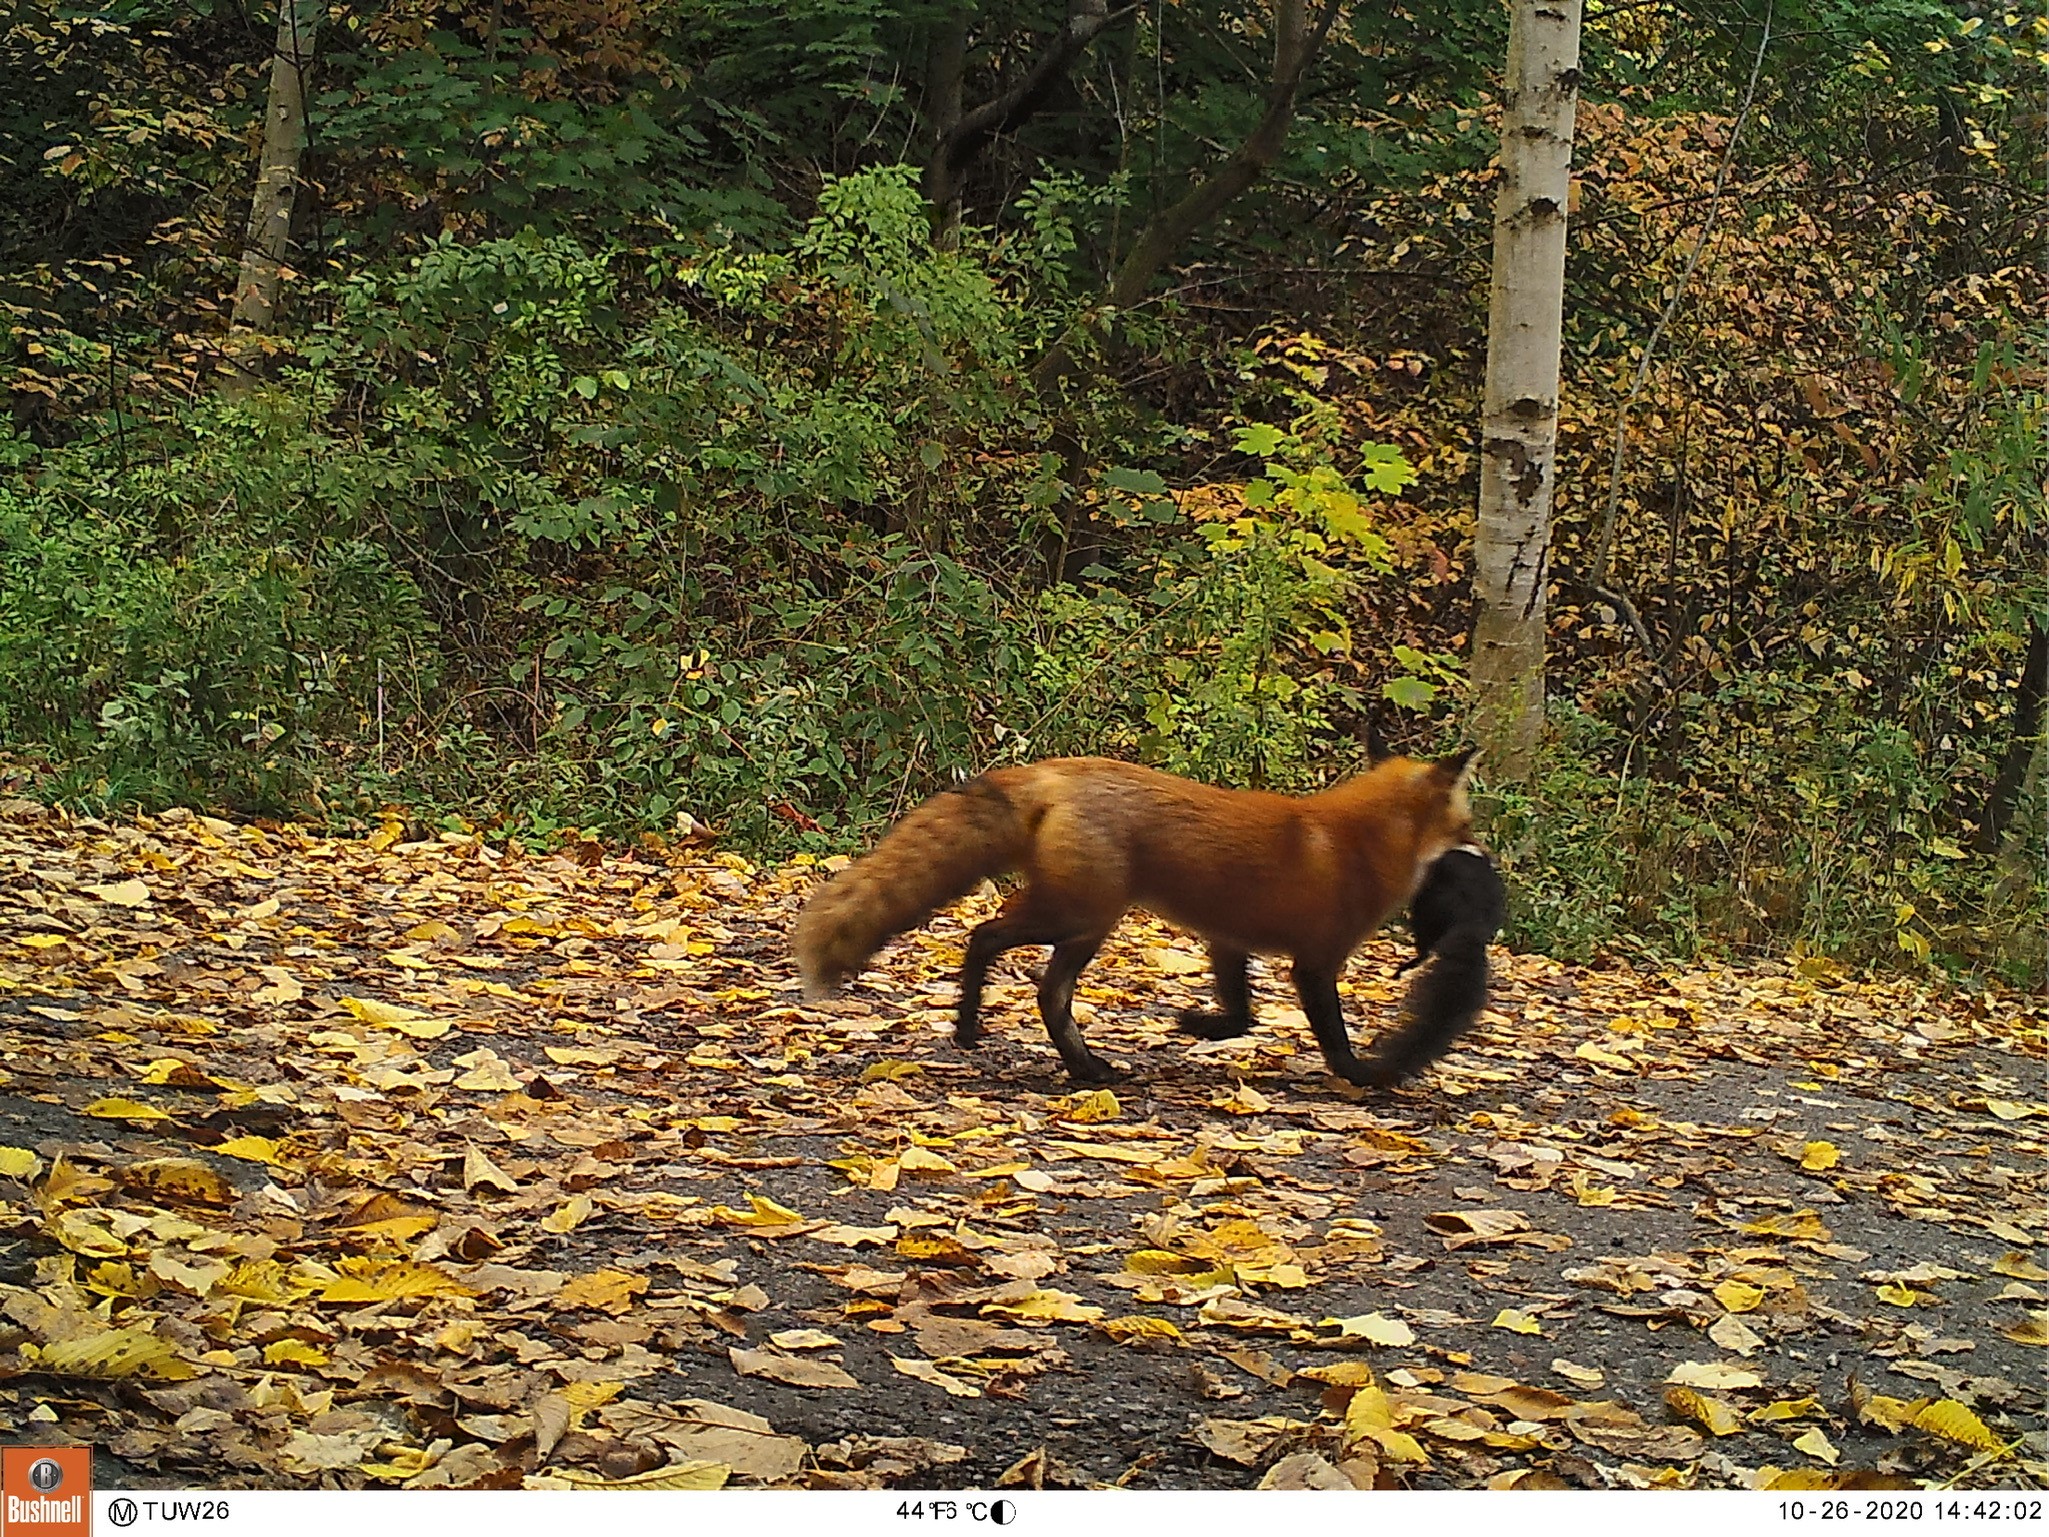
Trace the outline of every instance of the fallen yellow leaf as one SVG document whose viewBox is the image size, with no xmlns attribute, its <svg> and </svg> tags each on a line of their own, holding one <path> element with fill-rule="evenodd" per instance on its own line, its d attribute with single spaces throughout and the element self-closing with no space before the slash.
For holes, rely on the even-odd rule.
<svg viewBox="0 0 2049 1537">
<path fill-rule="evenodd" d="M 1999 1332 L 2006 1338 L 2016 1343 L 2033 1346 L 2049 1344 L 2049 1310 L 2029 1310 L 2021 1323 L 2001 1328 Z"/>
<path fill-rule="evenodd" d="M 1748 1235 L 1800 1239 L 1829 1240 L 1833 1235 L 1813 1210 L 1804 1210 L 1788 1214 L 1783 1213 L 1741 1224 L 1737 1230 Z"/>
<path fill-rule="evenodd" d="M 151 1062 L 135 1079 L 137 1083 L 148 1086 L 161 1086 L 172 1085 L 195 1088 L 209 1088 L 217 1086 L 212 1078 L 183 1059 L 166 1057 Z"/>
<path fill-rule="evenodd" d="M 649 1285 L 647 1277 L 608 1267 L 597 1271 L 573 1277 L 553 1296 L 552 1303 L 561 1310 L 587 1308 L 614 1314 L 624 1313 Z"/>
<path fill-rule="evenodd" d="M 1605 1048 L 1594 1042 L 1582 1042 L 1576 1049 L 1574 1054 L 1577 1058 L 1618 1071 L 1633 1072 L 1637 1071 L 1637 1064 L 1631 1057 Z"/>
<path fill-rule="evenodd" d="M 463 1188 L 472 1191 L 480 1187 L 487 1187 L 503 1193 L 517 1192 L 517 1182 L 478 1148 L 470 1146 L 465 1149 L 463 1173 Z"/>
<path fill-rule="evenodd" d="M 981 1312 L 986 1315 L 1026 1322 L 1066 1321 L 1071 1322 L 1092 1322 L 1102 1317 L 1104 1309 L 1086 1304 L 1076 1294 L 1054 1289 L 1038 1289 L 1012 1302 L 990 1302 L 982 1305 Z"/>
<path fill-rule="evenodd" d="M 1804 1432 L 1791 1443 L 1796 1449 L 1832 1467 L 1840 1461 L 1840 1453 L 1822 1430 L 1817 1427 Z"/>
<path fill-rule="evenodd" d="M 387 1302 L 406 1298 L 444 1296 L 465 1297 L 476 1295 L 448 1272 L 432 1264 L 359 1258 L 340 1260 L 335 1268 L 340 1274 L 320 1292 L 320 1301 L 334 1303 Z"/>
<path fill-rule="evenodd" d="M 31 1180 L 37 1177 L 44 1168 L 43 1160 L 31 1150 L 13 1146 L 0 1146 L 0 1177 Z"/>
<path fill-rule="evenodd" d="M 570 1467 L 551 1468 L 545 1472 L 527 1475 L 522 1486 L 531 1490 L 558 1487 L 589 1489 L 689 1490 L 713 1490 L 723 1488 L 733 1471 L 729 1464 L 696 1460 L 681 1462 L 618 1478 L 608 1478 Z"/>
<path fill-rule="evenodd" d="M 1956 1400 L 1945 1398 L 1925 1406 L 1915 1415 L 1912 1423 L 1917 1428 L 1941 1438 L 1978 1451 L 1999 1451 L 2005 1444 L 1967 1407 Z"/>
<path fill-rule="evenodd" d="M 235 1266 L 214 1288 L 216 1292 L 273 1307 L 296 1303 L 302 1292 L 279 1262 L 273 1260 L 245 1261 Z"/>
<path fill-rule="evenodd" d="M 921 1074 L 926 1070 L 922 1064 L 898 1059 L 886 1059 L 870 1064 L 861 1071 L 860 1080 L 865 1083 L 880 1081 L 897 1081 Z"/>
<path fill-rule="evenodd" d="M 1182 1344 L 1184 1336 L 1177 1326 L 1168 1320 L 1145 1315 L 1131 1315 L 1098 1321 L 1097 1328 L 1118 1344 L 1127 1344 L 1162 1340 Z"/>
<path fill-rule="evenodd" d="M 552 1061 L 562 1066 L 600 1067 L 615 1064 L 622 1054 L 619 1050 L 611 1048 L 590 1048 L 557 1046 L 551 1045 L 543 1048 L 545 1055 Z"/>
<path fill-rule="evenodd" d="M 386 1003 L 380 1000 L 343 996 L 338 1001 L 345 1010 L 361 1022 L 378 1027 L 389 1027 L 404 1023 L 416 1023 L 431 1018 L 427 1013 L 405 1006 Z"/>
<path fill-rule="evenodd" d="M 746 1195 L 750 1210 L 743 1212 L 726 1205 L 714 1205 L 712 1215 L 718 1220 L 735 1226 L 777 1226 L 804 1222 L 801 1214 L 770 1199 L 751 1192 Z"/>
<path fill-rule="evenodd" d="M 117 1097 L 110 1097 L 97 1100 L 85 1106 L 82 1113 L 95 1118 L 149 1121 L 167 1121 L 172 1119 L 169 1113 L 141 1101 Z"/>
<path fill-rule="evenodd" d="M 1817 1416 L 1822 1412 L 1819 1400 L 1811 1395 L 1799 1399 L 1775 1401 L 1751 1413 L 1748 1417 L 1753 1423 L 1771 1423 L 1785 1420 Z"/>
<path fill-rule="evenodd" d="M 120 906 L 139 907 L 150 903 L 152 899 L 150 890 L 141 879 L 132 878 L 117 883 L 88 885 L 84 889 L 103 900 Z"/>
<path fill-rule="evenodd" d="M 2009 1251 L 1990 1267 L 1994 1273 L 2011 1278 L 2031 1282 L 2049 1281 L 2049 1269 L 2037 1264 L 2024 1253 Z"/>
<path fill-rule="evenodd" d="M 2049 1107 L 1988 1098 L 1985 1103 L 1987 1110 L 1998 1119 L 2005 1121 L 2019 1120 L 2030 1116 L 2049 1115 Z"/>
<path fill-rule="evenodd" d="M 1414 1343 L 1415 1335 L 1410 1326 L 1402 1321 L 1389 1318 L 1378 1312 L 1344 1318 L 1326 1318 L 1321 1321 L 1321 1327 L 1338 1326 L 1341 1337 L 1365 1338 L 1371 1344 L 1389 1347 L 1405 1347 Z"/>
<path fill-rule="evenodd" d="M 1744 1282 L 1727 1280 L 1713 1288 L 1713 1294 L 1729 1314 L 1753 1312 L 1761 1303 L 1766 1293 L 1762 1289 Z"/>
<path fill-rule="evenodd" d="M 455 1080 L 455 1088 L 474 1092 L 509 1093 L 517 1091 L 521 1086 L 506 1062 L 489 1049 L 485 1049 L 456 1057 L 456 1063 L 468 1069 Z M 445 1033 L 448 1027 L 444 1022 L 437 1022 L 436 1034 Z"/>
<path fill-rule="evenodd" d="M 1678 1365 L 1669 1373 L 1666 1381 L 1682 1387 L 1701 1389 L 1747 1389 L 1762 1386 L 1762 1379 L 1759 1373 L 1748 1368 L 1724 1362 L 1703 1363 L 1688 1361 Z"/>
<path fill-rule="evenodd" d="M 540 1224 L 545 1231 L 557 1234 L 564 1234 L 573 1230 L 587 1219 L 593 1209 L 593 1204 L 589 1196 L 580 1193 L 573 1196 L 543 1217 Z"/>
<path fill-rule="evenodd" d="M 213 1205 L 229 1205 L 237 1198 L 234 1187 L 211 1167 L 194 1158 L 165 1157 L 137 1162 L 121 1169 L 118 1176 L 123 1184 L 169 1201 Z"/>
<path fill-rule="evenodd" d="M 110 1258 L 124 1256 L 129 1246 L 109 1227 L 109 1213 L 90 1208 L 60 1211 L 48 1223 L 50 1234 L 67 1250 L 93 1258 Z"/>
<path fill-rule="evenodd" d="M 1717 1345 L 1738 1355 L 1749 1356 L 1762 1347 L 1766 1341 L 1733 1314 L 1726 1313 L 1709 1327 L 1708 1337 Z"/>
<path fill-rule="evenodd" d="M 1117 1120 L 1123 1113 L 1123 1108 L 1117 1096 L 1109 1089 L 1097 1089 L 1087 1093 L 1074 1095 L 1054 1102 L 1053 1111 L 1059 1119 L 1073 1123 L 1094 1124 Z"/>
<path fill-rule="evenodd" d="M 44 1345 L 23 1347 L 24 1356 L 34 1350 L 37 1369 L 55 1376 L 106 1379 L 144 1377 L 165 1381 L 182 1381 L 198 1375 L 198 1369 L 180 1358 L 171 1342 L 138 1327 L 114 1329 Z"/>
<path fill-rule="evenodd" d="M 1742 1417 L 1732 1405 L 1684 1386 L 1673 1386 L 1666 1390 L 1665 1401 L 1673 1412 L 1696 1423 L 1716 1437 L 1739 1433 L 1743 1428 Z"/>
<path fill-rule="evenodd" d="M 1816 1140 L 1805 1143 L 1799 1166 L 1808 1172 L 1822 1172 L 1836 1167 L 1840 1159 L 1840 1150 L 1830 1142 L 1823 1140 Z"/>
<path fill-rule="evenodd" d="M 1093 1143 L 1053 1139 L 1048 1142 L 1051 1147 L 1079 1156 L 1107 1161 L 1137 1164 L 1153 1164 L 1163 1160 L 1164 1152 L 1158 1148 L 1126 1145 Z"/>
<path fill-rule="evenodd" d="M 982 1396 L 980 1389 L 958 1378 L 944 1372 L 929 1360 L 897 1358 L 893 1354 L 890 1358 L 894 1368 L 901 1374 L 943 1389 L 948 1395 L 966 1398 L 978 1398 Z"/>
<path fill-rule="evenodd" d="M 263 1348 L 263 1360 L 271 1366 L 297 1366 L 317 1368 L 327 1365 L 330 1359 L 327 1353 L 318 1347 L 298 1338 L 286 1337 L 271 1342 Z"/>
</svg>

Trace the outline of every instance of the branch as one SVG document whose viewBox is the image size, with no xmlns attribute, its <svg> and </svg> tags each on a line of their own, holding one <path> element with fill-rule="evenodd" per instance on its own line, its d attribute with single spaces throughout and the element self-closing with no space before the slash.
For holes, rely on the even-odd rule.
<svg viewBox="0 0 2049 1537">
<path fill-rule="evenodd" d="M 1632 384 L 1617 413 L 1608 487 L 1601 528 L 1586 581 L 1588 586 L 1634 615 L 1634 607 L 1608 591 L 1608 567 L 1617 526 L 1626 446 L 1626 424 L 1630 412 L 1644 390 L 1657 345 L 1672 319 L 1717 223 L 1721 202 L 1743 126 L 1752 107 L 1762 62 L 1772 35 L 1773 0 L 1768 0 L 1762 33 L 1749 75 L 1745 95 L 1723 155 L 1702 228 L 1670 297 L 1646 341 Z M 1655 653 L 1645 646 L 1655 664 Z"/>
<path fill-rule="evenodd" d="M 1141 301 L 1153 280 L 1186 240 L 1253 184 L 1279 156 L 1291 125 L 1297 92 L 1340 9 L 1339 0 L 1330 0 L 1313 26 L 1305 27 L 1303 0 L 1281 0 L 1277 8 L 1274 74 L 1265 112 L 1236 151 L 1177 202 L 1154 217 L 1143 230 L 1112 281 L 1098 314 L 1132 308 Z M 1053 343 L 1032 370 L 1035 390 L 1045 395 L 1073 371 L 1078 332 L 1093 328 L 1094 317 L 1084 317 Z"/>
<path fill-rule="evenodd" d="M 1009 132 L 1023 124 L 1038 110 L 1098 34 L 1114 19 L 1105 0 L 1070 0 L 1066 22 L 1014 87 L 943 127 L 926 172 L 926 190 L 931 202 L 943 206 L 955 197 L 961 175 L 983 144 L 997 134 Z"/>
</svg>

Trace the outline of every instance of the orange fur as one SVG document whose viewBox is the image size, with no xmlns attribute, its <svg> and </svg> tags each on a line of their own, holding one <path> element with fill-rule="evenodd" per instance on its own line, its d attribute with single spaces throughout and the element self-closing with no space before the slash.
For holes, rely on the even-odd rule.
<svg viewBox="0 0 2049 1537">
<path fill-rule="evenodd" d="M 1332 1069 L 1355 1081 L 1378 1081 L 1352 1054 L 1336 1006 L 1336 973 L 1364 938 L 1409 897 L 1432 859 L 1471 837 L 1465 790 L 1469 755 L 1442 763 L 1395 758 L 1324 792 L 1304 797 L 1222 789 L 1106 758 L 1057 759 L 992 771 L 913 810 L 869 853 L 820 890 L 800 914 L 792 939 L 807 996 L 822 996 L 860 968 L 885 939 L 918 923 L 985 877 L 1015 871 L 1024 884 L 970 940 L 957 1036 L 966 1045 L 977 1038 L 979 994 L 988 963 L 1005 948 L 1034 943 L 1055 946 L 1040 997 L 1041 1012 L 1071 1074 L 1093 1082 L 1109 1072 L 1082 1044 L 1069 1012 L 1074 979 L 1127 910 L 1139 906 L 1203 937 L 1210 944 L 1226 1012 L 1183 1019 L 1196 1034 L 1234 1034 L 1251 1024 L 1244 1000 L 1245 955 L 1289 955 L 1304 1004 Z"/>
</svg>

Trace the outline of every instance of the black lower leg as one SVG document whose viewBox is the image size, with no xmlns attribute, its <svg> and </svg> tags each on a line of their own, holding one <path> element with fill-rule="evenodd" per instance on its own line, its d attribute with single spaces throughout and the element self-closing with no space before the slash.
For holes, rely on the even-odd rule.
<svg viewBox="0 0 2049 1537">
<path fill-rule="evenodd" d="M 1100 947 L 1101 937 L 1057 942 L 1037 995 L 1043 1020 L 1071 1077 L 1082 1083 L 1113 1082 L 1118 1075 L 1112 1067 L 1090 1051 L 1072 1018 L 1072 997 L 1078 977 Z"/>
<path fill-rule="evenodd" d="M 1334 972 L 1325 971 L 1298 963 L 1293 972 L 1297 993 L 1330 1071 L 1350 1083 L 1363 1086 L 1376 1081 L 1368 1066 L 1355 1057 L 1345 1024 Z"/>
<path fill-rule="evenodd" d="M 1216 1012 L 1191 1009 L 1181 1011 L 1177 1021 L 1183 1032 L 1208 1040 L 1222 1040 L 1244 1035 L 1252 1029 L 1248 975 L 1248 958 L 1244 953 L 1213 946 L 1210 952 L 1220 1010 Z"/>
<path fill-rule="evenodd" d="M 970 935 L 960 975 L 960 993 L 956 1017 L 955 1040 L 961 1047 L 973 1047 L 980 1039 L 979 1009 L 988 970 L 995 959 L 1008 950 L 1025 944 L 1049 942 L 1054 936 L 1041 932 L 1013 917 L 998 917 L 978 926 Z"/>
</svg>

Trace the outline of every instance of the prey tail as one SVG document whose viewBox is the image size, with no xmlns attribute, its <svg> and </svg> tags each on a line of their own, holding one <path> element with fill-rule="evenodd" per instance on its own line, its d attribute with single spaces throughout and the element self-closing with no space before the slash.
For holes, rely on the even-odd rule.
<svg viewBox="0 0 2049 1537">
<path fill-rule="evenodd" d="M 939 907 L 969 891 L 980 880 L 1015 868 L 1030 841 L 1026 819 L 1001 787 L 985 776 L 929 799 L 898 822 L 875 849 L 836 876 L 811 897 L 796 920 L 791 939 L 806 998 L 828 998 L 891 937 L 917 925 Z"/>
<path fill-rule="evenodd" d="M 1495 926 L 1486 920 L 1470 920 L 1454 926 L 1439 939 L 1424 970 L 1411 986 L 1400 1025 L 1379 1043 L 1369 1066 L 1375 1082 L 1391 1086 L 1410 1078 L 1445 1054 L 1474 1024 L 1487 999 L 1489 978 L 1488 946 Z"/>
</svg>

